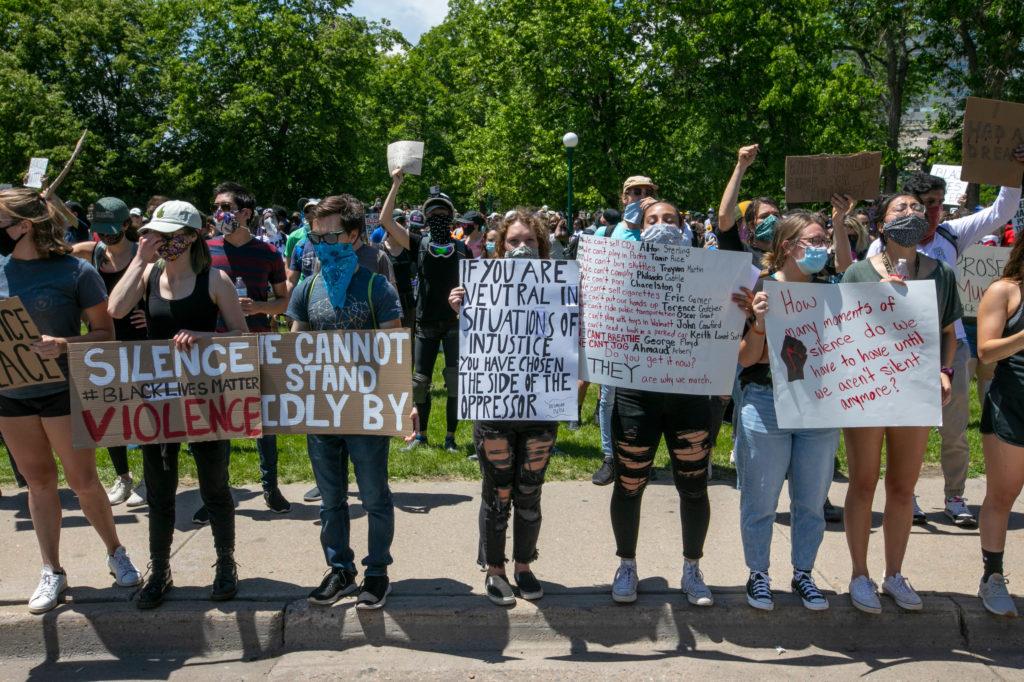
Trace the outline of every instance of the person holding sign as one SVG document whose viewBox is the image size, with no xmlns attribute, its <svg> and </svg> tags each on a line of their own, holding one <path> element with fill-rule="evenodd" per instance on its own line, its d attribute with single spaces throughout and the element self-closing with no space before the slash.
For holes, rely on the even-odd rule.
<svg viewBox="0 0 1024 682">
<path fill-rule="evenodd" d="M 750 572 L 746 587 L 747 604 L 759 610 L 773 610 L 774 603 L 768 570 L 774 522 L 783 482 L 788 479 L 792 522 L 792 588 L 809 610 L 825 610 L 830 605 L 813 580 L 812 573 L 826 524 L 824 507 L 833 473 L 833 463 L 839 436 L 839 429 L 780 429 L 777 422 L 764 319 L 768 309 L 768 297 L 759 284 L 757 292 L 748 297 L 752 315 L 748 321 L 740 347 L 740 400 L 737 408 L 735 457 L 744 474 L 740 500 L 741 530 L 745 559 Z M 828 260 L 830 243 L 821 214 L 798 210 L 784 216 L 775 231 L 772 248 L 765 254 L 764 264 L 769 278 L 784 282 L 825 282 L 821 274 Z M 742 307 L 744 295 L 736 294 L 736 300 Z"/>
<path fill-rule="evenodd" d="M 389 437 L 367 433 L 334 435 L 308 434 L 307 441 L 313 471 L 322 499 L 320 511 L 321 528 L 320 539 L 329 568 L 322 582 L 308 597 L 310 604 L 331 605 L 342 597 L 359 591 L 357 609 L 382 608 L 391 589 L 387 569 L 392 562 L 390 551 L 394 530 L 394 507 L 388 482 Z M 386 278 L 360 265 L 355 249 L 365 225 L 362 204 L 350 194 L 326 197 L 313 209 L 308 239 L 321 265 L 321 272 L 301 282 L 293 292 L 286 315 L 293 320 L 292 331 L 348 329 L 393 329 L 399 327 L 402 311 L 397 291 Z M 357 575 L 350 540 L 348 497 L 348 461 L 353 464 L 361 502 L 369 520 L 368 555 L 362 560 L 367 574 L 360 589 L 355 581 Z M 391 206 L 384 213 L 390 217 Z"/>
<path fill-rule="evenodd" d="M 869 613 L 881 613 L 876 584 L 869 577 L 867 555 L 871 526 L 872 503 L 879 478 L 883 440 L 888 454 L 885 477 L 886 498 L 883 529 L 885 548 L 885 577 L 882 589 L 904 610 L 920 610 L 923 603 L 901 572 L 913 518 L 914 490 L 927 446 L 929 427 L 880 427 L 846 428 L 844 433 L 849 465 L 849 482 L 844 513 L 846 534 L 853 565 L 850 593 L 854 607 Z M 884 247 L 880 253 L 850 266 L 842 282 L 890 282 L 899 284 L 907 280 L 930 280 L 935 282 L 942 340 L 940 380 L 943 404 L 949 403 L 953 370 L 951 366 L 956 347 L 956 323 L 963 317 L 954 271 L 948 264 L 918 252 L 917 247 L 929 229 L 924 207 L 915 195 L 904 193 L 879 199 L 876 205 Z"/>
<path fill-rule="evenodd" d="M 139 247 L 133 259 L 110 295 L 109 311 L 114 318 L 124 318 L 142 301 L 146 316 L 148 339 L 153 340 L 173 340 L 176 347 L 186 351 L 201 338 L 246 334 L 246 323 L 234 284 L 222 270 L 212 268 L 209 248 L 200 235 L 203 225 L 202 216 L 194 206 L 184 201 L 169 201 L 156 208 L 152 220 L 141 228 Z M 179 443 L 151 443 L 141 445 L 149 508 L 150 576 L 138 596 L 137 608 L 150 609 L 160 605 L 173 584 L 169 560 L 174 529 Z M 188 443 L 197 467 L 201 499 L 209 514 L 217 556 L 211 599 L 215 601 L 231 600 L 237 593 L 237 568 L 234 560 L 235 530 L 234 504 L 229 485 L 230 439 Z M 227 333 L 217 333 L 218 318 L 223 319 Z"/>
<path fill-rule="evenodd" d="M 483 420 L 474 423 L 473 438 L 483 477 L 482 500 L 485 510 L 483 546 L 487 568 L 485 591 L 492 602 L 501 606 L 512 606 L 517 601 L 507 579 L 505 549 L 509 515 L 514 505 L 513 552 L 515 579 L 522 598 L 533 601 L 543 597 L 543 588 L 529 567 L 538 558 L 537 546 L 541 525 L 541 496 L 545 473 L 554 446 L 558 424 L 554 421 Z M 516 211 L 499 226 L 495 258 L 521 258 L 546 259 L 550 257 L 548 230 L 537 216 L 523 211 Z M 453 310 L 459 315 L 466 294 L 465 287 L 459 286 L 450 291 L 449 302 Z"/>
<path fill-rule="evenodd" d="M 1003 557 L 1010 513 L 1024 486 L 1024 294 L 1024 239 L 1015 244 L 1000 279 L 990 285 L 982 298 L 978 312 L 978 354 L 981 361 L 996 364 L 994 376 L 984 402 L 980 427 L 986 466 L 986 495 L 980 512 L 980 532 L 983 572 L 979 587 L 979 595 L 986 609 L 997 615 L 1016 616 L 1017 610 L 1006 586 Z"/>
<path fill-rule="evenodd" d="M 58 553 L 62 517 L 53 452 L 60 458 L 66 480 L 79 499 L 83 513 L 100 536 L 106 548 L 108 566 L 118 586 L 136 586 L 142 579 L 118 538 L 109 501 L 96 472 L 95 450 L 72 447 L 69 385 L 67 379 L 0 390 L 0 428 L 10 452 L 29 485 L 29 509 L 43 561 L 40 581 L 28 604 L 31 613 L 43 613 L 55 607 L 69 583 Z M 104 284 L 94 268 L 70 255 L 71 248 L 64 240 L 64 221 L 55 202 L 30 189 L 14 188 L 0 191 L 0 298 L 19 297 L 42 335 L 30 347 L 40 358 L 56 360 L 64 376 L 68 377 L 67 344 L 106 341 L 112 338 L 113 324 L 107 312 Z M 87 320 L 90 331 L 81 336 L 81 319 Z"/>
</svg>

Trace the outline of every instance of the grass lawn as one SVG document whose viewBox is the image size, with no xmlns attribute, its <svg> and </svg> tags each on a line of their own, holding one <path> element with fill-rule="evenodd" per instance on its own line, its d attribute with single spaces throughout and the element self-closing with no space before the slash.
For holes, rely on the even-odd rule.
<svg viewBox="0 0 1024 682">
<path fill-rule="evenodd" d="M 401 439 L 392 439 L 389 464 L 390 476 L 395 480 L 440 479 L 475 479 L 479 477 L 478 464 L 465 458 L 471 450 L 471 422 L 460 422 L 456 436 L 462 452 L 452 453 L 440 449 L 445 431 L 443 379 L 438 365 L 434 378 L 434 401 L 429 428 L 430 447 L 407 452 Z M 558 453 L 550 461 L 547 480 L 567 480 L 588 479 L 601 464 L 600 433 L 596 423 L 597 387 L 591 386 L 583 409 L 584 423 L 576 433 L 560 427 L 557 443 Z M 279 478 L 282 483 L 313 480 L 304 436 L 279 436 Z M 238 485 L 259 482 L 259 463 L 254 440 L 236 441 L 232 444 L 231 483 Z M 971 451 L 970 475 L 974 477 L 985 473 L 979 430 L 980 410 L 973 382 L 971 392 L 971 416 L 967 435 Z M 732 431 L 730 424 L 724 424 L 713 452 L 713 459 L 717 477 L 734 477 L 734 468 L 729 461 Z M 101 449 L 97 451 L 97 462 L 101 479 L 106 486 L 113 482 L 115 474 L 105 451 Z M 925 462 L 938 466 L 940 441 L 937 431 L 932 430 Z M 0 486 L 9 487 L 13 484 L 13 474 L 6 457 L 0 455 Z M 186 482 L 195 479 L 195 466 L 190 457 L 185 456 L 180 459 L 182 479 Z M 129 450 L 130 469 L 137 480 L 142 475 L 141 451 Z M 656 467 L 664 469 L 669 465 L 667 452 L 663 443 L 656 457 Z M 841 469 L 846 470 L 845 448 L 840 440 L 839 458 Z"/>
</svg>

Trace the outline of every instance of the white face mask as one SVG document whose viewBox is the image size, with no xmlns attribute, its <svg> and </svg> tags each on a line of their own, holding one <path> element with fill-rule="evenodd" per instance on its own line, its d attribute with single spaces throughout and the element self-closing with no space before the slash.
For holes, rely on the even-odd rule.
<svg viewBox="0 0 1024 682">
<path fill-rule="evenodd" d="M 523 258 L 534 259 L 539 258 L 539 254 L 537 250 L 526 244 L 522 244 L 511 251 L 505 253 L 505 258 Z"/>
<path fill-rule="evenodd" d="M 678 226 L 664 223 L 659 223 L 646 227 L 641 234 L 642 242 L 685 246 L 682 230 Z"/>
</svg>

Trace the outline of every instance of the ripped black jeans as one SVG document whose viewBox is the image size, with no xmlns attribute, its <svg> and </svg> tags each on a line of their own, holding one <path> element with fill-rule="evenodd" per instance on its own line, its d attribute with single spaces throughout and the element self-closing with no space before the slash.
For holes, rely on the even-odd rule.
<svg viewBox="0 0 1024 682">
<path fill-rule="evenodd" d="M 483 421 L 474 423 L 473 437 L 483 476 L 482 497 L 485 509 L 484 552 L 487 565 L 503 568 L 508 559 L 505 554 L 506 536 L 511 509 L 515 508 L 513 531 L 513 560 L 522 563 L 532 563 L 537 557 L 537 546 L 541 524 L 541 491 L 548 462 L 554 446 L 557 429 L 557 422 Z"/>
<path fill-rule="evenodd" d="M 694 561 L 701 558 L 710 519 L 707 470 L 712 445 L 709 432 L 712 426 L 711 403 L 707 396 L 668 394 L 616 388 L 612 421 L 615 475 L 611 506 L 611 519 L 619 558 L 635 559 L 639 531 L 642 496 L 649 479 L 657 448 L 664 434 L 672 466 L 673 477 L 680 499 L 683 553 L 686 558 Z"/>
</svg>

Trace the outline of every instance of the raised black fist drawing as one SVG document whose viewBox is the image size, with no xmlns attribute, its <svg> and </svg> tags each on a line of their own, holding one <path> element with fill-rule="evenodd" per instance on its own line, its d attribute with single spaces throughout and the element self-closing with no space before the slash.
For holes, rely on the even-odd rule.
<svg viewBox="0 0 1024 682">
<path fill-rule="evenodd" d="M 798 339 L 787 335 L 784 339 L 781 349 L 781 357 L 787 369 L 787 380 L 791 382 L 804 379 L 804 368 L 807 358 L 807 350 L 805 344 Z"/>
</svg>

